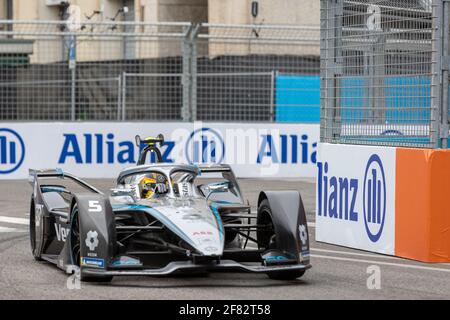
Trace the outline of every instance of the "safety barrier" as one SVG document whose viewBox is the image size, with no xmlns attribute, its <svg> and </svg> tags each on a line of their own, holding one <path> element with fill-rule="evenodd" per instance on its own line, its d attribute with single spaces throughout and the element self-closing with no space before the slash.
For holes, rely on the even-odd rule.
<svg viewBox="0 0 450 320">
<path fill-rule="evenodd" d="M 29 168 L 58 168 L 81 177 L 90 178 L 115 178 L 120 171 L 136 164 L 139 151 L 134 144 L 135 135 L 149 136 L 161 133 L 165 136 L 165 143 L 162 149 L 163 161 L 167 163 L 229 163 L 238 177 L 269 177 L 273 178 L 292 177 L 301 178 L 314 177 L 316 173 L 316 152 L 319 135 L 319 124 L 313 124 L 233 123 L 141 122 L 102 122 L 54 123 L 31 123 L 9 122 L 0 124 L 0 179 L 25 179 Z M 149 163 L 156 159 L 148 158 Z"/>
<path fill-rule="evenodd" d="M 316 240 L 354 248 L 428 262 L 450 262 L 450 203 L 447 198 L 450 193 L 450 150 L 441 150 L 345 145 L 320 143 L 319 148 L 317 187 Z"/>
<path fill-rule="evenodd" d="M 439 0 L 409 1 L 405 0 L 387 1 L 321 0 L 321 139 L 318 166 L 316 240 L 426 262 L 450 262 L 450 204 L 447 198 L 450 193 L 450 151 L 445 149 L 449 146 L 449 84 L 450 2 Z"/>
</svg>

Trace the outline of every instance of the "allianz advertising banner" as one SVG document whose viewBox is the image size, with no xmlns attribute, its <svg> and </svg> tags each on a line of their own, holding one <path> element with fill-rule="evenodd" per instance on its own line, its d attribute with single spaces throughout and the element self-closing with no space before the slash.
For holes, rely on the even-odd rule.
<svg viewBox="0 0 450 320">
<path fill-rule="evenodd" d="M 232 165 L 238 177 L 266 177 L 270 178 L 295 177 L 316 177 L 317 144 L 319 140 L 319 124 L 277 124 L 267 123 L 251 124 L 150 122 L 116 123 L 111 122 L 53 123 L 44 123 L 0 123 L 0 179 L 23 179 L 28 177 L 28 168 L 39 169 L 58 168 L 83 178 L 115 178 L 122 169 L 135 165 L 139 152 L 134 141 L 137 134 L 143 137 L 155 136 L 161 133 L 165 136 L 166 144 L 161 148 L 164 162 L 185 163 L 227 163 Z M 156 160 L 149 157 L 148 162 Z"/>
<path fill-rule="evenodd" d="M 329 243 L 386 254 L 394 255 L 395 232 L 396 148 L 364 146 L 338 145 L 320 143 L 319 150 L 316 201 L 316 240 Z"/>
</svg>

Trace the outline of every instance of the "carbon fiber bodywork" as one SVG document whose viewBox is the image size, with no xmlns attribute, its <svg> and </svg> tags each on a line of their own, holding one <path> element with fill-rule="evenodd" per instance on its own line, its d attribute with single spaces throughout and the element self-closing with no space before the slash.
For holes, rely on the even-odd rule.
<svg viewBox="0 0 450 320">
<path fill-rule="evenodd" d="M 270 219 L 261 219 L 262 212 L 252 213 L 245 203 L 231 168 L 225 165 L 215 166 L 158 165 L 138 166 L 122 171 L 117 181 L 119 186 L 130 176 L 149 171 L 165 174 L 169 179 L 174 172 L 188 172 L 195 179 L 208 173 L 219 174 L 225 179 L 232 190 L 234 201 L 222 199 L 220 194 L 213 200 L 201 190 L 204 185 L 198 185 L 190 196 L 179 196 L 171 183 L 167 196 L 154 199 L 138 199 L 125 189 L 113 189 L 111 194 L 105 194 L 76 177 L 58 170 L 30 170 L 30 182 L 33 188 L 30 212 L 30 234 L 34 258 L 48 260 L 69 273 L 79 266 L 82 276 L 98 278 L 125 275 L 168 275 L 178 273 L 207 272 L 223 270 L 272 274 L 295 271 L 301 272 L 311 267 L 309 261 L 309 241 L 305 214 L 300 194 L 296 191 L 276 192 L 260 192 L 259 203 L 267 199 L 270 205 Z M 270 247 L 259 239 L 261 232 L 271 235 Z M 66 182 L 74 183 L 78 187 L 73 190 L 66 186 Z"/>
</svg>

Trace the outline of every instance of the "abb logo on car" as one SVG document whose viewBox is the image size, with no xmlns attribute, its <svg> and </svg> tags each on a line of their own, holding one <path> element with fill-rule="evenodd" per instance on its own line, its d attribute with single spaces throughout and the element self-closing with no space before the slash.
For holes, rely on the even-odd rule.
<svg viewBox="0 0 450 320">
<path fill-rule="evenodd" d="M 193 236 L 211 235 L 213 235 L 213 232 L 209 231 L 195 231 L 197 232 L 193 232 Z"/>
</svg>

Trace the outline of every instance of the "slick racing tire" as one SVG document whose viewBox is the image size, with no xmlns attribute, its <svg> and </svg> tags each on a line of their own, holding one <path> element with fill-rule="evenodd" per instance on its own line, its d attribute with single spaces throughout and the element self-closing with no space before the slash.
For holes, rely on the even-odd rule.
<svg viewBox="0 0 450 320">
<path fill-rule="evenodd" d="M 41 254 L 41 253 L 38 247 L 37 249 L 36 239 L 37 235 L 36 228 L 36 209 L 35 204 L 33 199 L 32 198 L 30 210 L 29 232 L 31 250 L 34 258 L 37 261 L 42 261 Z M 41 232 L 37 233 L 41 235 Z M 40 241 L 42 244 L 42 239 Z"/>
<path fill-rule="evenodd" d="M 270 225 L 269 229 L 262 230 L 257 232 L 258 241 L 260 245 L 260 249 L 268 250 L 277 248 L 276 241 L 276 236 L 275 231 L 272 220 L 272 211 L 268 200 L 264 199 L 261 203 L 258 208 L 257 216 L 258 221 L 258 225 Z M 286 271 L 277 271 L 268 273 L 267 275 L 270 279 L 277 280 L 294 280 L 303 276 L 306 270 L 288 270 Z"/>
<path fill-rule="evenodd" d="M 81 254 L 80 256 L 81 248 L 81 242 L 79 216 L 79 212 L 77 204 L 75 204 L 72 210 L 71 217 L 70 247 L 72 260 L 72 264 L 76 266 L 81 269 L 80 276 L 80 280 L 84 282 L 110 282 L 113 277 L 111 276 L 104 276 L 100 277 L 96 276 L 89 276 L 83 275 L 81 268 Z"/>
</svg>

